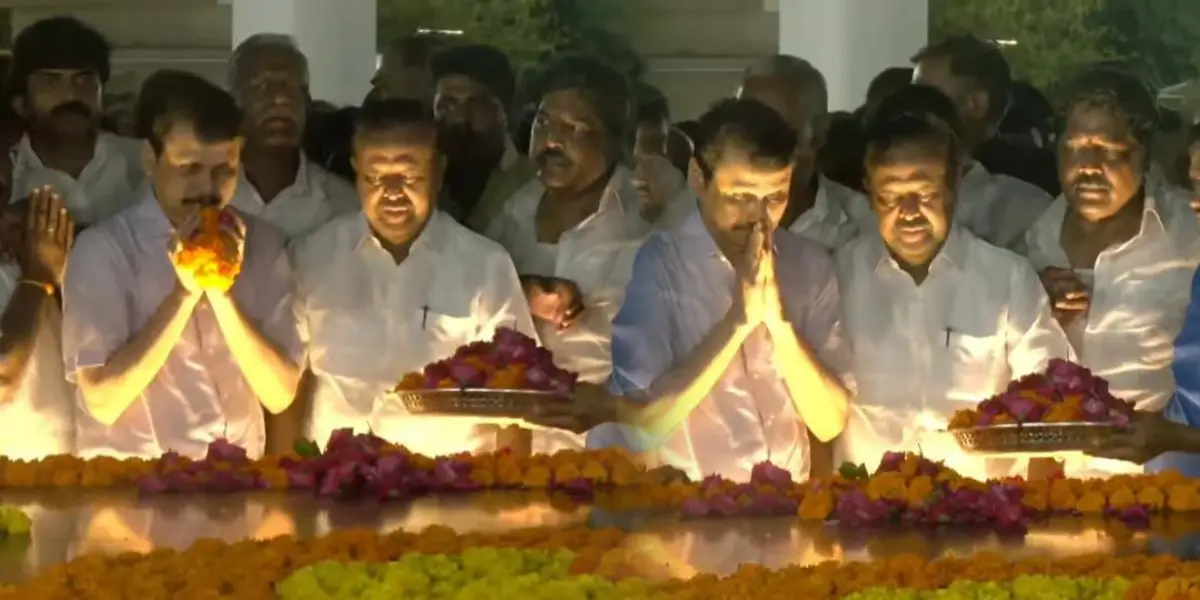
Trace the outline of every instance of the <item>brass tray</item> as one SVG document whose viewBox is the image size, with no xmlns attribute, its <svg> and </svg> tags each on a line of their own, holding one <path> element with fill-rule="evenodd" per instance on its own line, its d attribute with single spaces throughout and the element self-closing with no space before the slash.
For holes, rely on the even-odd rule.
<svg viewBox="0 0 1200 600">
<path fill-rule="evenodd" d="M 947 430 L 954 437 L 962 450 L 973 453 L 1002 454 L 1032 454 L 1066 452 L 1083 452 L 1089 450 L 1097 443 L 1121 431 L 1116 425 L 1105 423 L 1074 422 L 1070 423 L 1043 423 L 1009 424 Z"/>
<path fill-rule="evenodd" d="M 536 415 L 537 406 L 562 399 L 553 393 L 544 391 L 477 389 L 449 389 L 397 391 L 388 393 L 407 410 L 414 414 L 521 418 Z"/>
</svg>

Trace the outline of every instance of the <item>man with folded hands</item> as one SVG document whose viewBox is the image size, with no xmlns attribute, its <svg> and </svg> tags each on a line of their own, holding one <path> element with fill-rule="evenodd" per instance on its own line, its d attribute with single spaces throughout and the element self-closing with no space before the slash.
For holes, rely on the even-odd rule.
<svg viewBox="0 0 1200 600">
<path fill-rule="evenodd" d="M 655 461 L 681 469 L 693 480 L 712 473 L 746 481 L 754 464 L 769 460 L 803 480 L 809 473 L 809 429 L 818 440 L 830 441 L 844 429 L 849 394 L 841 376 L 850 369 L 850 350 L 839 325 L 839 288 L 832 258 L 822 245 L 777 227 L 787 204 L 797 135 L 775 111 L 753 100 L 727 100 L 715 105 L 699 122 L 705 131 L 689 170 L 689 181 L 700 197 L 698 208 L 675 230 L 654 232 L 638 252 L 624 303 L 613 324 L 613 390 L 644 406 L 646 436 L 629 427 L 601 427 L 589 433 L 588 446 L 622 445 L 651 451 Z"/>
<path fill-rule="evenodd" d="M 425 365 L 449 357 L 463 344 L 491 339 L 497 328 L 507 327 L 536 336 L 517 271 L 503 247 L 472 232 L 435 207 L 447 161 L 439 150 L 437 125 L 431 112 L 418 100 L 385 100 L 366 103 L 361 109 L 353 141 L 353 163 L 362 210 L 335 218 L 295 248 L 297 279 L 297 317 L 301 333 L 308 344 L 309 361 L 292 418 L 297 431 L 323 445 L 333 430 L 344 428 L 367 431 L 426 455 L 488 451 L 496 445 L 496 430 L 467 417 L 416 417 L 387 395 L 406 373 L 421 370 Z"/>
<path fill-rule="evenodd" d="M 159 72 L 143 86 L 137 117 L 139 131 L 146 139 L 142 160 L 152 183 L 130 207 L 79 235 L 69 259 L 64 285 L 63 354 L 67 378 L 78 386 L 77 421 L 77 454 L 86 457 L 98 455 L 155 457 L 172 450 L 190 458 L 202 458 L 212 440 L 224 438 L 256 457 L 264 453 L 264 408 L 277 413 L 287 408 L 294 398 L 302 352 L 292 316 L 292 274 L 282 233 L 264 222 L 239 216 L 231 207 L 222 211 L 219 230 L 201 232 L 207 238 L 216 237 L 229 253 L 223 259 L 236 275 L 230 289 L 228 278 L 198 278 L 187 258 L 188 241 L 194 240 L 200 211 L 227 207 L 235 191 L 240 154 L 242 116 L 232 96 L 195 75 L 182 72 Z"/>
</svg>

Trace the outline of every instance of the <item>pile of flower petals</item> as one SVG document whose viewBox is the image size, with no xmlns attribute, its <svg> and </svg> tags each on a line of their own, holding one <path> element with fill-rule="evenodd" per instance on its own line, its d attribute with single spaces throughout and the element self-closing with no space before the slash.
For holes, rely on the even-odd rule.
<svg viewBox="0 0 1200 600">
<path fill-rule="evenodd" d="M 474 456 L 466 454 L 434 458 L 417 455 L 370 434 L 356 434 L 347 429 L 333 432 L 324 452 L 309 456 L 292 456 L 252 461 L 244 450 L 223 440 L 212 441 L 204 460 L 192 461 L 171 453 L 161 458 L 139 482 L 140 491 L 150 494 L 177 492 L 234 492 L 267 488 L 311 491 L 325 497 L 371 497 L 379 499 L 399 499 L 435 493 L 471 492 L 486 489 L 553 489 L 588 497 L 599 488 L 648 484 L 648 474 L 621 452 L 570 453 L 521 459 L 507 452 Z"/>
<path fill-rule="evenodd" d="M 512 328 L 498 328 L 491 341 L 477 341 L 459 347 L 451 357 L 428 364 L 422 371 L 406 374 L 396 386 L 396 392 L 438 389 L 478 388 L 540 391 L 568 394 L 575 388 L 579 373 L 564 370 L 555 365 L 552 353 L 538 344 L 537 340 Z"/>
<path fill-rule="evenodd" d="M 973 409 L 957 411 L 949 423 L 951 429 L 1020 423 L 1064 423 L 1075 422 L 1110 423 L 1119 427 L 1128 426 L 1135 411 L 1133 404 L 1115 397 L 1110 391 L 1108 382 L 1081 365 L 1060 359 L 1052 359 L 1045 372 L 1032 374 L 1011 382 L 1005 391 L 983 401 Z"/>
</svg>

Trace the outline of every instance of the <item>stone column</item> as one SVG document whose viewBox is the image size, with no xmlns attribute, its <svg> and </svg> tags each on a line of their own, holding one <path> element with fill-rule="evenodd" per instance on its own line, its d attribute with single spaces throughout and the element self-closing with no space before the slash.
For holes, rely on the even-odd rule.
<svg viewBox="0 0 1200 600">
<path fill-rule="evenodd" d="M 872 78 L 887 67 L 909 66 L 909 58 L 928 42 L 928 0 L 778 0 L 780 34 L 778 51 L 808 60 L 823 73 L 828 83 L 830 110 L 854 110 L 864 102 L 867 88 Z"/>
<path fill-rule="evenodd" d="M 376 66 L 376 0 L 231 0 L 233 48 L 247 38 L 258 33 L 279 33 L 292 35 L 309 60 L 312 97 L 317 100 L 324 100 L 340 105 L 359 104 L 368 92 Z"/>
</svg>

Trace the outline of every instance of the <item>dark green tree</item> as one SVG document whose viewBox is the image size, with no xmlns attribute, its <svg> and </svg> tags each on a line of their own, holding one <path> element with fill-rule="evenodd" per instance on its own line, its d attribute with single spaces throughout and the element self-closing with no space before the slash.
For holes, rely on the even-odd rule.
<svg viewBox="0 0 1200 600">
<path fill-rule="evenodd" d="M 1132 62 L 1149 82 L 1156 87 L 1163 87 L 1195 78 L 1200 72 L 1200 0 L 1105 0 L 1104 9 L 1097 17 L 1107 35 L 1104 41 L 1112 54 Z"/>
<path fill-rule="evenodd" d="M 1109 42 L 1111 34 L 1104 19 L 1099 18 L 1109 0 L 929 0 L 930 24 L 930 37 L 935 40 L 954 35 L 971 33 L 981 38 L 1016 42 L 1003 47 L 1015 77 L 1029 81 L 1041 89 L 1050 91 L 1056 88 L 1059 80 L 1076 66 L 1114 57 Z"/>
</svg>

